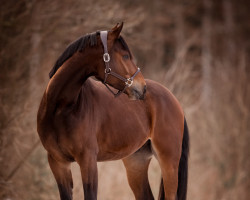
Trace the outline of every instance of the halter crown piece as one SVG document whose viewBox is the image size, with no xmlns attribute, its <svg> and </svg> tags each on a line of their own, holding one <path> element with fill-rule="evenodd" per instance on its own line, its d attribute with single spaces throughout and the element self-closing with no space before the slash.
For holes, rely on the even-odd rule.
<svg viewBox="0 0 250 200">
<path fill-rule="evenodd" d="M 116 73 L 112 71 L 109 65 L 110 59 L 111 59 L 109 54 L 108 52 L 107 41 L 108 31 L 101 31 L 100 34 L 101 39 L 104 49 L 103 59 L 105 64 L 105 69 L 104 71 L 105 75 L 103 83 L 114 96 L 117 97 L 124 92 L 127 88 L 132 86 L 133 82 L 133 80 L 138 73 L 140 72 L 140 68 L 137 68 L 137 71 L 129 78 L 125 78 Z M 125 83 L 125 86 L 123 90 L 120 90 L 116 93 L 115 94 L 107 84 L 106 82 L 108 75 L 114 76 L 115 77 L 119 79 Z"/>
</svg>

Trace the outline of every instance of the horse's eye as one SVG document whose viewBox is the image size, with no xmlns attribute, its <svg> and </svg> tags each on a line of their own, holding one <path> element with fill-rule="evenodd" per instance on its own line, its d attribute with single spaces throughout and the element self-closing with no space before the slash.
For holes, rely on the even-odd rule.
<svg viewBox="0 0 250 200">
<path fill-rule="evenodd" d="M 126 55 L 123 55 L 123 59 L 125 59 L 125 60 L 129 59 L 129 55 L 128 54 L 124 54 Z"/>
</svg>

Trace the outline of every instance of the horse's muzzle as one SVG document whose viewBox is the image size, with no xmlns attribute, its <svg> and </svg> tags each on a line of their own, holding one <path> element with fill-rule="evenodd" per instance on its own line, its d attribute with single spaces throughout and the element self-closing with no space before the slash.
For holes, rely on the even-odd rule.
<svg viewBox="0 0 250 200">
<path fill-rule="evenodd" d="M 146 86 L 145 84 L 142 88 L 132 87 L 131 88 L 130 93 L 129 91 L 128 97 L 132 100 L 143 100 L 145 99 L 146 91 Z"/>
</svg>

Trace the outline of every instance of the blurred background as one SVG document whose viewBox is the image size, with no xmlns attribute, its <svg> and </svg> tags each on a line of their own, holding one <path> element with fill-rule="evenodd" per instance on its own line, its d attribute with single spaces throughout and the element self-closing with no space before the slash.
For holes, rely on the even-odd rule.
<svg viewBox="0 0 250 200">
<path fill-rule="evenodd" d="M 45 151 L 39 141 L 36 129 L 36 116 L 39 104 L 43 93 L 49 80 L 48 74 L 54 63 L 70 42 L 83 35 L 92 31 L 110 29 L 118 22 L 124 21 L 125 25 L 122 33 L 142 70 L 145 78 L 156 80 L 170 89 L 178 99 L 183 107 L 190 130 L 190 143 L 191 147 L 189 165 L 188 199 L 203 200 L 248 200 L 250 195 L 250 113 L 250 1 L 242 0 L 111 0 L 90 1 L 84 0 L 46 0 L 42 1 L 34 0 L 10 0 L 1 2 L 0 11 L 0 194 L 0 200 L 59 200 L 59 195 L 54 178 L 49 168 Z M 124 167 L 121 161 L 99 163 L 99 186 L 98 191 L 99 199 L 108 200 L 122 200 L 135 199 L 128 185 Z M 150 182 L 154 195 L 158 196 L 160 177 L 160 171 L 157 161 L 153 160 L 149 169 Z M 73 163 L 72 167 L 74 179 L 74 199 L 82 199 L 83 195 L 79 169 L 77 165 Z"/>
</svg>

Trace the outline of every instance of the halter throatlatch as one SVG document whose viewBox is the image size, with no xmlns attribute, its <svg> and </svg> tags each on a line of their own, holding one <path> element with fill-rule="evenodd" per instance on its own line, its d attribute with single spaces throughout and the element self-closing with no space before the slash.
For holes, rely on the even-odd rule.
<svg viewBox="0 0 250 200">
<path fill-rule="evenodd" d="M 106 67 L 104 71 L 105 75 L 103 83 L 114 96 L 117 97 L 124 92 L 127 88 L 132 86 L 133 82 L 133 80 L 138 73 L 140 72 L 140 68 L 137 68 L 137 70 L 134 75 L 129 78 L 125 78 L 116 73 L 112 71 L 109 65 L 110 60 L 110 56 L 108 52 L 107 41 L 108 31 L 101 31 L 100 34 L 101 40 L 104 47 L 104 51 L 103 58 L 105 64 L 105 68 Z M 109 75 L 113 76 L 119 79 L 125 83 L 125 86 L 123 90 L 120 90 L 116 93 L 115 94 L 107 84 L 106 81 Z"/>
</svg>

